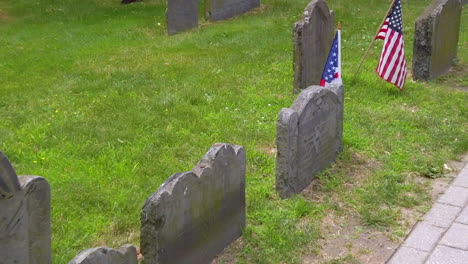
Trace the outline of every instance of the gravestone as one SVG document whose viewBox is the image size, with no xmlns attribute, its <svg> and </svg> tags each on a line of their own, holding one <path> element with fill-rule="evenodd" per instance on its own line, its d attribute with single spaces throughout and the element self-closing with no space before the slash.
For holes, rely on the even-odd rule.
<svg viewBox="0 0 468 264">
<path fill-rule="evenodd" d="M 147 199 L 142 210 L 141 221 L 141 251 L 147 264 L 177 264 L 208 263 L 227 246 L 241 235 L 245 225 L 245 187 L 246 155 L 243 147 L 227 144 L 215 144 L 193 170 L 189 172 L 174 174 L 154 193 Z"/>
<path fill-rule="evenodd" d="M 311 183 L 317 173 L 324 169 L 335 160 L 342 149 L 343 109 L 344 90 L 342 85 L 332 84 L 330 88 L 326 88 L 318 86 L 312 86 L 302 91 L 293 104 L 291 108 L 284 108 L 280 111 L 277 123 L 277 140 L 276 189 L 281 198 L 285 199 L 295 194 L 299 193 Z"/>
<path fill-rule="evenodd" d="M 459 0 L 435 0 L 423 13 L 416 21 L 415 26 L 414 50 L 413 55 L 413 79 L 427 81 L 444 74 L 450 70 L 456 60 L 461 18 L 461 4 Z"/>
<path fill-rule="evenodd" d="M 304 9 L 303 18 L 294 24 L 293 32 L 294 52 L 294 92 L 297 93 L 306 88 L 312 85 L 319 85 L 324 67 L 328 56 L 329 51 L 333 41 L 335 29 L 334 22 L 334 12 L 329 10 L 325 0 L 314 0 Z"/>
<path fill-rule="evenodd" d="M 0 150 L 0 260 L 0 264 L 20 263 L 25 264 L 42 263 L 47 264 L 51 263 L 51 233 L 50 210 L 50 187 L 48 183 L 44 178 L 36 176 L 17 176 L 12 166 L 4 154 Z"/>
<path fill-rule="evenodd" d="M 166 16 L 167 20 L 167 24 L 168 34 L 171 35 L 175 34 L 179 32 L 194 28 L 198 26 L 198 0 L 168 0 L 168 6 Z"/>
<path fill-rule="evenodd" d="M 260 0 L 205 0 L 205 15 L 206 19 L 213 22 L 214 21 L 222 20 L 230 18 L 244 13 L 252 9 L 260 6 Z"/>
<path fill-rule="evenodd" d="M 123 246 L 118 250 L 113 249 L 104 247 L 94 248 L 83 251 L 77 255 L 77 256 L 67 264 L 138 264 L 137 255 L 137 249 L 132 245 L 128 244 Z"/>
</svg>

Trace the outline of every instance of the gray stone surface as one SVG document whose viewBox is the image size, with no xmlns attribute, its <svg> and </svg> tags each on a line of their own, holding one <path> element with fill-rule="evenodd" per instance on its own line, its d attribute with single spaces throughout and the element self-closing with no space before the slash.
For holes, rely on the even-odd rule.
<svg viewBox="0 0 468 264">
<path fill-rule="evenodd" d="M 304 10 L 302 19 L 294 24 L 293 32 L 294 54 L 294 92 L 297 93 L 304 89 L 312 85 L 319 85 L 323 71 L 334 36 L 335 31 L 334 18 L 334 13 L 328 7 L 325 0 L 312 0 Z"/>
<path fill-rule="evenodd" d="M 20 263 L 25 264 L 42 263 L 46 264 L 51 263 L 51 233 L 50 210 L 50 187 L 48 183 L 44 178 L 36 176 L 21 176 L 18 178 L 12 166 L 4 154 L 0 151 L 0 257 L 0 264 Z"/>
<path fill-rule="evenodd" d="M 457 223 L 453 223 L 452 225 L 442 238 L 439 244 L 440 244 L 461 249 L 466 250 L 468 250 L 468 225 L 461 224 Z"/>
<path fill-rule="evenodd" d="M 400 264 L 404 263 L 419 264 L 423 264 L 425 260 L 429 254 L 428 252 L 422 251 L 415 249 L 402 246 L 398 250 L 387 263 L 388 264 Z"/>
<path fill-rule="evenodd" d="M 434 0 L 433 2 L 416 21 L 415 26 L 414 48 L 413 57 L 413 78 L 416 80 L 430 80 L 446 73 L 450 69 L 457 57 L 457 45 L 459 38 L 461 15 L 461 4 L 459 0 Z"/>
<path fill-rule="evenodd" d="M 244 13 L 252 9 L 260 6 L 260 0 L 205 0 L 205 16 L 207 20 L 211 21 L 215 21 L 227 19 Z"/>
<path fill-rule="evenodd" d="M 444 246 L 438 246 L 434 251 L 426 262 L 425 264 L 467 264 L 468 262 L 468 251 L 465 251 L 457 249 Z"/>
<path fill-rule="evenodd" d="M 454 185 L 457 186 L 468 188 L 468 166 L 465 166 L 458 175 L 455 179 L 454 181 Z"/>
<path fill-rule="evenodd" d="M 298 97 L 290 109 L 284 108 L 280 111 L 277 123 L 277 137 L 276 141 L 277 145 L 276 182 L 276 190 L 283 199 L 300 192 L 309 185 L 319 171 L 323 170 L 330 164 L 334 162 L 342 148 L 343 112 L 343 85 L 337 86 L 336 85 L 329 89 L 318 86 L 312 86 L 303 91 Z"/>
<path fill-rule="evenodd" d="M 432 250 L 435 246 L 442 235 L 447 229 L 434 226 L 424 221 L 418 223 L 413 229 L 408 237 L 402 246 L 413 248 L 419 250 L 428 252 Z"/>
<path fill-rule="evenodd" d="M 198 0 L 168 0 L 168 5 L 166 14 L 168 34 L 171 35 L 175 34 L 179 32 L 187 30 L 198 26 Z"/>
<path fill-rule="evenodd" d="M 136 248 L 132 245 L 127 244 L 123 246 L 118 250 L 113 249 L 105 247 L 94 248 L 86 250 L 81 252 L 73 259 L 68 264 L 138 264 Z"/>
<path fill-rule="evenodd" d="M 468 188 L 461 187 L 457 186 L 450 186 L 443 195 L 439 198 L 438 202 L 441 203 L 447 204 L 460 207 L 464 207 L 465 205 L 468 201 Z"/>
<path fill-rule="evenodd" d="M 215 144 L 192 171 L 173 175 L 153 194 L 146 201 L 142 211 L 141 220 L 142 224 L 141 235 L 141 251 L 147 264 L 157 264 L 208 263 L 227 246 L 241 235 L 245 225 L 245 187 L 246 155 L 243 147 L 226 144 Z"/>
<path fill-rule="evenodd" d="M 441 227 L 449 227 L 456 218 L 459 213 L 460 213 L 461 209 L 461 208 L 454 206 L 439 203 L 435 203 L 431 210 L 424 216 L 424 220 L 429 223 L 436 226 Z"/>
<path fill-rule="evenodd" d="M 461 213 L 456 220 L 457 223 L 460 223 L 468 225 L 468 204 Z"/>
</svg>

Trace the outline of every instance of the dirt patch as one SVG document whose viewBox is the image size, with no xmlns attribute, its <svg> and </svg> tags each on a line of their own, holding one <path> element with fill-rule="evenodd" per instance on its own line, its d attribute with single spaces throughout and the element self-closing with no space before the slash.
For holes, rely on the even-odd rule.
<svg viewBox="0 0 468 264">
<path fill-rule="evenodd" d="M 468 92 L 468 79 L 465 77 L 468 76 L 468 65 L 464 64 L 460 64 L 451 68 L 449 72 L 445 75 L 438 78 L 437 81 L 455 89 L 465 92 Z"/>
<path fill-rule="evenodd" d="M 259 151 L 268 155 L 269 156 L 276 156 L 277 152 L 277 150 L 276 146 L 272 145 L 263 145 L 258 148 Z"/>
<path fill-rule="evenodd" d="M 0 10 L 0 21 L 3 22 L 8 22 L 12 20 L 12 18 L 5 10 L 1 9 Z"/>
<path fill-rule="evenodd" d="M 395 236 L 395 230 L 380 230 L 362 225 L 359 215 L 350 210 L 345 210 L 342 216 L 332 212 L 328 213 L 322 222 L 322 238 L 318 243 L 320 246 L 318 253 L 304 256 L 302 264 L 345 263 L 379 264 L 385 263 L 404 240 L 405 236 L 410 232 L 412 228 L 422 217 L 428 208 L 401 208 L 402 217 L 400 221 L 401 230 L 398 230 L 399 236 Z M 468 154 L 465 154 L 460 160 L 448 162 L 445 166 L 449 172 L 446 177 L 434 179 L 425 178 L 417 174 L 408 174 L 408 181 L 413 181 L 427 188 L 433 202 L 446 190 L 452 180 L 468 161 Z M 366 177 L 379 164 L 365 159 L 354 153 L 350 161 L 360 161 L 364 163 L 355 165 L 351 165 L 347 176 L 362 182 Z M 326 194 L 328 199 L 333 199 L 335 204 L 341 205 L 339 200 L 335 201 L 333 193 L 320 194 L 320 186 L 316 184 L 315 190 L 309 190 L 311 199 L 321 201 Z"/>
<path fill-rule="evenodd" d="M 238 255 L 241 251 L 244 246 L 244 241 L 241 237 L 234 242 L 227 248 L 216 258 L 209 264 L 234 264 L 238 262 Z"/>
<path fill-rule="evenodd" d="M 343 260 L 343 263 L 384 263 L 391 255 L 399 243 L 389 239 L 390 234 L 389 232 L 373 230 L 361 225 L 359 216 L 355 215 L 338 216 L 330 212 L 324 219 L 322 223 L 322 230 L 324 239 L 319 242 L 321 245 L 320 254 L 306 256 L 303 260 L 302 264 L 316 264 L 330 262 L 333 260 Z M 344 261 L 348 256 L 352 256 L 348 261 Z"/>
</svg>

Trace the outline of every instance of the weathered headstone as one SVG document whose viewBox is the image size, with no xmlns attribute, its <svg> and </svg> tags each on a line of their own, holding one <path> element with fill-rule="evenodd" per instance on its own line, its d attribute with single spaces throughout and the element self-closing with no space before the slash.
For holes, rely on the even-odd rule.
<svg viewBox="0 0 468 264">
<path fill-rule="evenodd" d="M 293 104 L 291 108 L 284 108 L 280 111 L 277 123 L 277 140 L 276 189 L 282 199 L 287 198 L 294 194 L 300 193 L 304 189 L 311 183 L 317 173 L 326 168 L 330 163 L 334 162 L 342 148 L 343 112 L 343 85 L 333 85 L 329 88 L 317 86 L 312 86 L 302 91 Z"/>
<path fill-rule="evenodd" d="M 244 13 L 252 9 L 260 6 L 260 0 L 205 0 L 205 16 L 207 20 L 211 21 L 215 21 L 227 19 Z"/>
<path fill-rule="evenodd" d="M 198 0 L 168 0 L 168 6 L 166 15 L 167 19 L 167 24 L 168 34 L 171 35 L 175 34 L 179 32 L 194 28 L 198 26 Z"/>
<path fill-rule="evenodd" d="M 0 150 L 0 264 L 20 263 L 25 264 L 41 263 L 47 264 L 51 263 L 51 233 L 50 210 L 50 187 L 48 183 L 44 178 L 36 176 L 21 176 L 18 178 L 12 166 L 4 154 Z"/>
<path fill-rule="evenodd" d="M 294 92 L 297 93 L 306 88 L 312 85 L 319 85 L 321 77 L 327 58 L 334 36 L 334 12 L 329 10 L 325 0 L 314 0 L 304 9 L 303 18 L 294 24 L 293 34 L 294 50 Z"/>
<path fill-rule="evenodd" d="M 227 246 L 241 235 L 245 225 L 245 187 L 246 155 L 243 147 L 227 144 L 215 144 L 193 170 L 189 172 L 174 174 L 154 193 L 147 199 L 142 210 L 141 220 L 142 224 L 141 235 L 141 251 L 147 264 L 177 264 L 208 263 Z"/>
<path fill-rule="evenodd" d="M 433 2 L 416 21 L 415 26 L 414 50 L 413 55 L 413 79 L 427 81 L 444 74 L 449 70 L 456 60 L 461 18 L 461 4 L 459 0 L 434 0 Z"/>
<path fill-rule="evenodd" d="M 102 247 L 89 249 L 81 252 L 72 260 L 68 264 L 138 264 L 136 248 L 132 245 L 128 244 L 123 246 L 118 250 L 110 248 Z"/>
</svg>

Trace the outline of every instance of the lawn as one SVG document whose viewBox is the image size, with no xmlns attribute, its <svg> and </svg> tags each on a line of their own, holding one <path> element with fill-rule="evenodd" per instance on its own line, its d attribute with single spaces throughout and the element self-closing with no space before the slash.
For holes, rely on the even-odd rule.
<svg viewBox="0 0 468 264">
<path fill-rule="evenodd" d="M 231 20 L 214 23 L 205 22 L 197 29 L 170 37 L 166 35 L 164 0 L 154 0 L 123 6 L 116 0 L 35 0 L 3 0 L 0 5 L 0 149 L 9 157 L 19 174 L 41 175 L 51 183 L 52 196 L 53 263 L 68 263 L 80 250 L 100 245 L 117 247 L 125 243 L 139 244 L 140 210 L 146 198 L 174 173 L 190 170 L 215 141 L 244 145 L 247 151 L 247 226 L 241 244 L 230 250 L 230 257 L 241 263 L 299 263 L 304 252 L 315 248 L 321 233 L 319 221 L 329 212 L 357 212 L 365 225 L 399 231 L 400 209 L 431 204 L 426 187 L 408 179 L 408 175 L 443 177 L 443 163 L 468 150 L 468 77 L 464 68 L 468 67 L 468 13 L 464 9 L 459 47 L 459 71 L 430 83 L 408 82 L 403 92 L 380 80 L 374 72 L 382 44 L 376 43 L 356 82 L 352 77 L 363 54 L 388 8 L 389 1 L 353 0 L 329 0 L 329 5 L 343 25 L 342 40 L 345 93 L 344 150 L 337 163 L 319 177 L 319 190 L 339 198 L 319 201 L 304 194 L 282 201 L 274 191 L 276 118 L 281 108 L 290 106 L 296 97 L 292 92 L 292 24 L 299 19 L 308 0 L 262 0 L 262 8 Z M 414 21 L 430 0 L 403 1 L 406 53 L 411 62 Z M 365 178 L 349 175 L 347 167 L 375 164 Z"/>
</svg>

